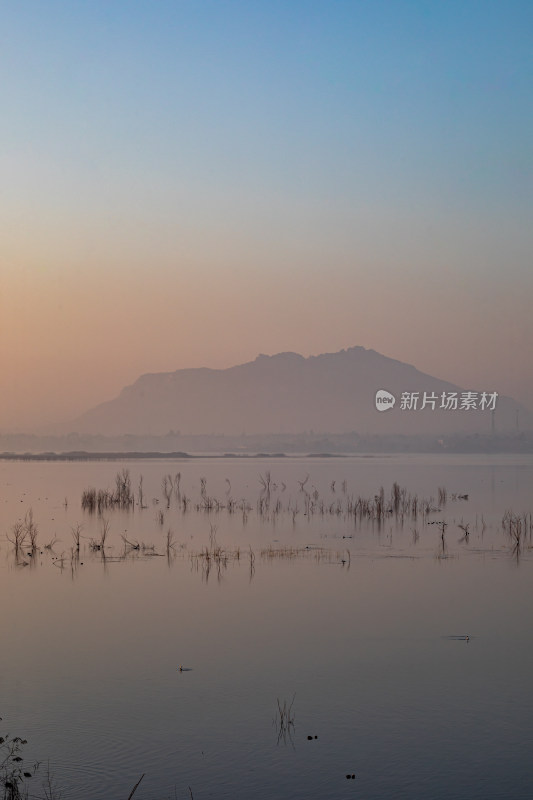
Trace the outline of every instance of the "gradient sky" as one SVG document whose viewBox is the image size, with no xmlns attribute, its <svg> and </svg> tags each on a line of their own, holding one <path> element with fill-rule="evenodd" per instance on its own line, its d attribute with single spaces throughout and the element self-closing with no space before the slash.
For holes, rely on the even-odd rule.
<svg viewBox="0 0 533 800">
<path fill-rule="evenodd" d="M 459 0 L 245 0 L 5 0 L 0 6 L 0 381 L 0 431 L 31 429 L 48 422 L 70 418 L 117 393 L 143 373 L 198 366 L 225 367 L 288 349 L 309 355 L 361 344 L 467 388 L 508 393 L 533 408 L 532 56 L 533 4 L 529 1 Z"/>
</svg>

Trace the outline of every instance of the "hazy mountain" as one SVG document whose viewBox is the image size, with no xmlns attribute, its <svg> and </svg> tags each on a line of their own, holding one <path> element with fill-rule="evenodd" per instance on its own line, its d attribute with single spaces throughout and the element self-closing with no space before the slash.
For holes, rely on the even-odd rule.
<svg viewBox="0 0 533 800">
<path fill-rule="evenodd" d="M 493 423 L 497 433 L 533 428 L 533 415 L 510 398 L 498 397 L 494 414 L 489 410 L 439 410 L 442 393 L 473 391 L 491 393 L 499 388 L 492 386 L 459 387 L 419 371 L 414 367 L 362 347 L 354 348 L 307 358 L 291 352 L 271 356 L 259 355 L 254 361 L 222 370 L 204 368 L 179 370 L 169 373 L 146 374 L 122 390 L 118 397 L 89 410 L 70 426 L 79 433 L 120 434 L 164 434 L 172 430 L 187 434 L 295 433 L 305 431 L 339 433 L 356 431 L 362 434 L 479 432 L 490 433 Z M 382 388 L 397 397 L 394 408 L 381 412 L 376 410 L 375 395 Z M 402 392 L 420 392 L 418 410 L 404 410 L 399 407 Z M 424 393 L 435 393 L 438 399 L 435 410 L 419 408 Z"/>
</svg>

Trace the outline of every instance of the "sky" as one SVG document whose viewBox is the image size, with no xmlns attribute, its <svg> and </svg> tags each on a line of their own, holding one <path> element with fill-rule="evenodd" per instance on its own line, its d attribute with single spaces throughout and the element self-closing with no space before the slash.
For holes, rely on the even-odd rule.
<svg viewBox="0 0 533 800">
<path fill-rule="evenodd" d="M 298 352 L 306 356 L 362 345 L 461 386 L 508 394 L 533 409 L 532 62 L 533 3 L 526 0 L 207 0 L 6 0 L 0 6 L 0 432 L 40 430 L 50 423 L 71 419 L 117 393 L 144 373 L 203 366 L 223 368 L 254 359 L 259 353 Z"/>
</svg>

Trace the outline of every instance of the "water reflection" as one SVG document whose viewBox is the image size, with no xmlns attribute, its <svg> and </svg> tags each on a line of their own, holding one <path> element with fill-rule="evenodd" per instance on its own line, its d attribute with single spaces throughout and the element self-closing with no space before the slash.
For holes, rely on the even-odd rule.
<svg viewBox="0 0 533 800">
<path fill-rule="evenodd" d="M 533 521 L 528 509 L 532 465 L 510 473 L 509 466 L 393 460 L 377 464 L 346 460 L 275 462 L 255 466 L 206 461 L 192 465 L 142 464 L 142 482 L 136 464 L 16 464 L 0 465 L 1 531 L 0 600 L 3 610 L 1 661 L 2 715 L 27 735 L 36 758 L 49 758 L 65 799 L 127 796 L 141 772 L 146 774 L 134 800 L 185 796 L 193 785 L 195 798 L 339 797 L 348 785 L 370 800 L 391 796 L 416 798 L 475 797 L 483 785 L 483 798 L 526 797 L 533 776 L 528 748 L 533 702 L 529 688 L 533 659 L 530 624 Z M 116 495 L 118 473 L 124 483 L 127 469 L 135 503 L 98 503 L 98 491 Z M 34 548 L 28 537 L 15 546 L 13 525 L 38 529 Z M 86 487 L 96 487 L 95 510 L 80 508 Z M 286 710 L 284 726 L 277 724 L 280 707 Z"/>
</svg>

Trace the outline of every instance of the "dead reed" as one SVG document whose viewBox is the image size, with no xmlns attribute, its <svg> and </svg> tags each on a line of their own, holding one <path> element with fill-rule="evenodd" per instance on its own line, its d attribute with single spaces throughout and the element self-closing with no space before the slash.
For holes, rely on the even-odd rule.
<svg viewBox="0 0 533 800">
<path fill-rule="evenodd" d="M 129 471 L 125 468 L 120 472 L 118 472 L 115 478 L 115 490 L 99 489 L 91 488 L 83 490 L 81 501 L 82 509 L 91 513 L 97 512 L 101 514 L 106 510 L 115 508 L 126 509 L 134 506 L 135 499 L 131 489 L 131 481 Z"/>
<path fill-rule="evenodd" d="M 13 544 L 15 551 L 18 552 L 21 548 L 25 539 L 26 535 L 26 531 L 24 526 L 22 522 L 16 522 L 11 528 L 11 533 L 6 535 L 9 542 Z"/>
<path fill-rule="evenodd" d="M 30 508 L 26 514 L 24 520 L 25 538 L 29 539 L 29 545 L 32 552 L 35 552 L 37 548 L 37 538 L 38 530 L 36 525 L 35 525 L 32 508 Z"/>
<path fill-rule="evenodd" d="M 512 548 L 512 552 L 516 557 L 518 562 L 526 542 L 531 546 L 533 531 L 533 517 L 531 512 L 520 515 L 508 510 L 505 513 L 502 519 L 502 527 L 511 541 Z"/>
<path fill-rule="evenodd" d="M 71 526 L 71 533 L 74 543 L 76 549 L 79 553 L 80 547 L 81 533 L 84 525 L 78 523 L 74 526 Z"/>
<path fill-rule="evenodd" d="M 282 741 L 286 742 L 288 737 L 292 745 L 292 736 L 295 726 L 295 716 L 292 709 L 295 701 L 295 693 L 290 703 L 285 700 L 282 703 L 278 697 L 277 700 L 277 711 L 273 723 L 277 729 L 277 745 Z"/>
</svg>

